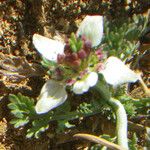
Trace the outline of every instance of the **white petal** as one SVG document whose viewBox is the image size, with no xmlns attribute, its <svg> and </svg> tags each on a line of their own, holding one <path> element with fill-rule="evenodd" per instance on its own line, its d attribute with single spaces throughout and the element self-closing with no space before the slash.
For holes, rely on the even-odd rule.
<svg viewBox="0 0 150 150">
<path fill-rule="evenodd" d="M 55 40 L 50 39 L 46 37 L 36 34 L 34 34 L 33 37 L 33 43 L 35 47 L 41 55 L 45 57 L 45 58 L 49 60 L 54 61 L 56 62 L 57 60 L 57 55 L 59 54 L 63 54 L 64 50 L 64 44 L 62 42 Z"/>
<path fill-rule="evenodd" d="M 132 82 L 136 82 L 139 78 L 138 74 L 137 74 L 126 66 L 121 60 L 116 57 L 112 57 L 114 56 L 108 58 L 105 65 L 105 69 L 100 72 L 103 74 L 106 81 L 108 83 L 114 86 L 114 87 L 122 84 Z"/>
<path fill-rule="evenodd" d="M 89 74 L 86 79 L 86 83 L 90 86 L 88 87 L 92 87 L 95 86 L 98 80 L 98 74 L 96 72 L 93 72 L 89 73 Z"/>
<path fill-rule="evenodd" d="M 84 35 L 90 40 L 91 40 L 92 44 L 93 47 L 98 46 L 100 43 L 102 39 L 103 33 L 103 17 L 98 15 L 96 16 L 86 16 L 79 27 L 77 32 L 77 36 Z"/>
<path fill-rule="evenodd" d="M 88 91 L 89 87 L 88 83 L 87 85 L 86 83 L 83 79 L 83 82 L 82 80 L 80 81 L 75 82 L 75 84 L 73 86 L 73 92 L 76 94 L 83 94 L 83 93 Z"/>
<path fill-rule="evenodd" d="M 48 80 L 44 85 L 42 88 L 39 98 L 39 99 L 35 107 L 35 109 L 38 115 L 39 114 L 45 113 L 55 108 L 64 103 L 67 98 L 67 94 L 64 86 L 57 82 L 53 80 Z"/>
</svg>

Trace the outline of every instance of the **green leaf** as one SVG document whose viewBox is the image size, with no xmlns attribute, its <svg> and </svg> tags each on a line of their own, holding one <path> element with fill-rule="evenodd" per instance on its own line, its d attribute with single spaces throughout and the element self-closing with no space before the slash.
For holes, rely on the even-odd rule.
<svg viewBox="0 0 150 150">
<path fill-rule="evenodd" d="M 26 138 L 30 138 L 34 136 L 34 132 L 30 132 L 30 130 L 28 130 L 26 136 Z"/>
<path fill-rule="evenodd" d="M 58 123 L 58 127 L 56 132 L 58 133 L 62 132 L 67 128 L 71 128 L 76 126 L 72 124 L 71 124 L 66 120 L 59 120 Z"/>
<path fill-rule="evenodd" d="M 42 66 L 48 69 L 56 66 L 58 64 L 56 62 L 52 61 L 49 60 L 43 57 L 42 56 L 42 61 L 41 62 Z"/>
<path fill-rule="evenodd" d="M 10 112 L 14 115 L 15 115 L 16 118 L 23 118 L 24 116 L 22 112 L 21 111 L 16 109 L 17 110 L 13 110 Z"/>
<path fill-rule="evenodd" d="M 72 51 L 76 53 L 77 52 L 81 49 L 83 44 L 81 39 L 76 37 L 77 36 L 73 33 L 72 33 L 70 38 L 69 41 L 70 46 Z"/>
<path fill-rule="evenodd" d="M 35 138 L 39 138 L 40 134 L 46 130 L 47 130 L 49 126 L 48 122 L 49 124 L 49 122 L 48 118 L 44 118 L 44 120 L 42 117 L 38 119 L 33 121 L 32 123 L 32 127 L 31 128 L 27 130 L 27 134 L 26 137 L 29 138 L 33 137 L 34 135 Z"/>
<path fill-rule="evenodd" d="M 12 103 L 10 103 L 9 105 L 8 103 L 8 108 L 14 110 L 14 109 L 18 109 L 18 106 L 16 104 Z"/>
<path fill-rule="evenodd" d="M 124 59 L 125 59 L 129 56 L 134 53 L 136 44 L 137 43 L 139 39 L 138 38 L 142 35 L 140 34 L 144 31 L 147 20 L 144 16 L 140 15 L 136 15 L 131 18 L 127 18 L 126 20 L 122 20 L 122 18 L 118 18 L 115 20 L 110 21 L 105 18 L 104 31 L 105 29 L 105 35 L 103 39 L 104 48 L 102 49 L 105 51 L 107 51 L 108 55 L 109 56 L 113 55 L 122 58 L 122 54 L 124 54 L 123 60 Z"/>
<path fill-rule="evenodd" d="M 137 147 L 138 137 L 137 139 L 136 133 L 134 133 L 132 138 L 129 142 L 129 144 L 130 150 L 139 150 L 135 147 Z"/>
<path fill-rule="evenodd" d="M 17 128 L 25 125 L 29 122 L 29 118 L 27 117 L 23 119 L 14 119 L 10 121 L 11 125 L 12 123 L 16 129 Z"/>
<path fill-rule="evenodd" d="M 16 95 L 10 94 L 9 96 L 9 100 L 13 103 L 19 103 L 19 99 L 18 98 Z"/>
<path fill-rule="evenodd" d="M 30 118 L 34 117 L 35 115 L 34 103 L 33 99 L 30 98 L 19 93 L 20 94 L 15 95 L 11 94 L 9 95 L 10 103 L 8 104 L 8 108 L 10 109 L 12 114 L 13 114 L 15 118 L 10 121 L 11 124 L 14 124 L 14 127 L 17 128 L 21 126 L 23 126 L 27 124 L 29 122 Z"/>
<path fill-rule="evenodd" d="M 77 50 L 76 45 L 72 44 L 70 44 L 71 48 L 73 52 L 77 52 Z"/>
<path fill-rule="evenodd" d="M 16 124 L 14 124 L 15 129 L 16 128 L 26 125 L 29 121 L 29 119 L 27 117 L 26 119 L 22 119 L 18 120 Z"/>
<path fill-rule="evenodd" d="M 78 51 L 82 48 L 83 44 L 83 43 L 80 38 L 78 38 L 76 46 L 77 47 L 77 51 Z"/>
<path fill-rule="evenodd" d="M 88 114 L 88 113 L 92 113 L 92 105 L 84 102 L 82 103 L 81 103 L 77 109 L 78 112 Z"/>
</svg>

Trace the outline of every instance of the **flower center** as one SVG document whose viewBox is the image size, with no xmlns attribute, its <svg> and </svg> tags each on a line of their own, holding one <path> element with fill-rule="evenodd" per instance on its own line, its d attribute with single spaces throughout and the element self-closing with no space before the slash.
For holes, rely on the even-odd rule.
<svg viewBox="0 0 150 150">
<path fill-rule="evenodd" d="M 66 82 L 70 81 L 69 83 L 75 80 L 82 79 L 83 76 L 89 71 L 96 71 L 96 66 L 99 62 L 102 57 L 102 54 L 100 48 L 99 50 L 95 52 L 92 48 L 92 44 L 90 40 L 86 39 L 86 38 L 84 35 L 80 37 L 76 37 L 76 35 L 72 33 L 70 39 L 67 39 L 66 42 L 64 49 L 64 54 L 58 54 L 57 57 L 57 66 L 55 70 L 55 74 L 58 80 L 63 80 Z"/>
<path fill-rule="evenodd" d="M 60 64 L 62 64 L 73 69 L 77 71 L 79 71 L 84 68 L 85 63 L 88 59 L 92 48 L 92 44 L 91 41 L 88 40 L 84 37 L 78 38 L 74 35 L 76 34 L 72 34 L 70 39 L 68 40 L 66 40 L 66 44 L 64 50 L 64 54 L 58 54 L 57 58 L 57 62 Z"/>
</svg>

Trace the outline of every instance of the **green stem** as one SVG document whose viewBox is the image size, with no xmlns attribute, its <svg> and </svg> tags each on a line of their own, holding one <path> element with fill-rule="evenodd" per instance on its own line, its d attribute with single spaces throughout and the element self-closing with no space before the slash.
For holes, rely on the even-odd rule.
<svg viewBox="0 0 150 150">
<path fill-rule="evenodd" d="M 110 93 L 109 88 L 108 88 L 106 83 L 102 81 L 99 81 L 97 85 L 96 84 L 95 89 L 100 95 L 102 100 L 106 101 L 113 109 L 115 111 L 116 117 L 116 121 L 117 127 L 116 127 L 118 143 L 120 146 L 128 150 L 129 149 L 128 147 L 127 130 L 127 115 L 123 105 L 122 105 L 120 101 L 113 98 L 112 99 Z"/>
<path fill-rule="evenodd" d="M 81 117 L 87 117 L 92 116 L 101 112 L 100 108 L 98 107 L 92 110 L 92 111 L 87 113 L 85 112 L 86 113 L 82 112 L 84 113 L 74 111 L 72 112 L 67 113 L 69 114 L 53 115 L 52 116 L 49 114 L 42 114 L 41 117 L 45 117 L 48 118 L 46 117 L 51 116 L 50 119 L 50 123 L 51 121 L 62 120 L 72 120 L 77 119 Z M 35 114 L 36 115 L 30 116 L 30 120 L 35 120 L 39 118 L 39 115 Z"/>
<path fill-rule="evenodd" d="M 98 109 L 93 109 L 93 111 L 89 113 L 82 113 L 78 112 L 80 113 L 74 112 L 69 112 L 68 114 L 62 115 L 54 115 L 51 119 L 50 121 L 59 120 L 66 120 L 67 119 L 68 121 L 68 117 L 70 121 L 71 120 L 77 119 L 81 117 L 87 117 L 92 116 L 101 112 L 100 108 Z"/>
<path fill-rule="evenodd" d="M 128 145 L 127 130 L 127 115 L 123 105 L 122 105 L 120 101 L 113 98 L 110 98 L 108 102 L 109 104 L 115 111 L 117 122 L 117 128 L 116 126 L 117 134 L 118 144 L 124 148 L 128 149 Z"/>
</svg>

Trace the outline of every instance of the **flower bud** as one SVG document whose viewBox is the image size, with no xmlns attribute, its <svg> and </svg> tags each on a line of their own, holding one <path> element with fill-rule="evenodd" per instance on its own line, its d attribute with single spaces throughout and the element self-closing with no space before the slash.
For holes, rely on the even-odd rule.
<svg viewBox="0 0 150 150">
<path fill-rule="evenodd" d="M 62 54 L 58 54 L 57 57 L 57 61 L 59 64 L 63 63 L 65 56 Z"/>
<path fill-rule="evenodd" d="M 92 46 L 92 44 L 90 40 L 86 40 L 84 43 L 84 49 L 87 50 L 91 50 Z"/>
<path fill-rule="evenodd" d="M 77 53 L 74 53 L 66 55 L 65 60 L 66 62 L 70 62 L 74 61 L 78 59 L 78 57 Z"/>
<path fill-rule="evenodd" d="M 77 60 L 78 58 L 78 57 L 77 53 L 72 53 L 71 56 L 72 60 Z"/>
<path fill-rule="evenodd" d="M 66 82 L 67 85 L 69 86 L 73 85 L 76 81 L 75 79 L 68 79 Z"/>
<path fill-rule="evenodd" d="M 65 57 L 65 62 L 71 62 L 72 61 L 71 56 L 71 54 L 67 54 Z"/>
<path fill-rule="evenodd" d="M 69 43 L 67 43 L 64 48 L 64 53 L 66 54 L 70 54 L 71 53 L 71 49 Z"/>
<path fill-rule="evenodd" d="M 73 61 L 71 64 L 71 66 L 79 67 L 81 63 L 81 60 L 80 59 Z"/>
<path fill-rule="evenodd" d="M 103 57 L 102 49 L 98 49 L 95 53 L 99 59 L 102 59 Z"/>
<path fill-rule="evenodd" d="M 78 57 L 81 59 L 83 59 L 87 57 L 87 53 L 82 49 L 78 52 Z"/>
<path fill-rule="evenodd" d="M 57 80 L 62 80 L 63 76 L 63 70 L 59 69 L 61 68 L 56 68 L 55 71 L 55 76 Z"/>
<path fill-rule="evenodd" d="M 86 36 L 84 35 L 82 35 L 81 38 L 82 41 L 86 41 Z"/>
</svg>

